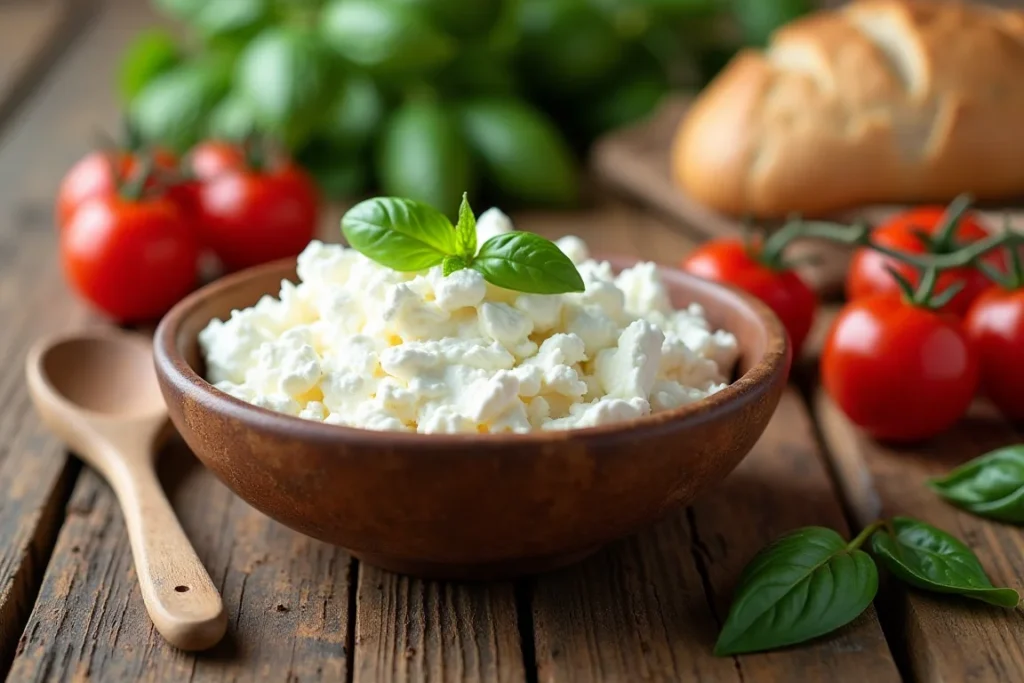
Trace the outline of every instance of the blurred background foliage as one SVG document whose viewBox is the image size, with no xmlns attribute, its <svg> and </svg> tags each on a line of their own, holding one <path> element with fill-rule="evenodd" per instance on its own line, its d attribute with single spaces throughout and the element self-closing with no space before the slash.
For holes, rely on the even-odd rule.
<svg viewBox="0 0 1024 683">
<path fill-rule="evenodd" d="M 141 140 L 184 152 L 203 137 L 238 139 L 255 130 L 278 138 L 317 179 L 326 197 L 351 197 L 372 189 L 426 201 L 453 215 L 463 191 L 506 207 L 525 205 L 569 206 L 578 199 L 578 162 L 596 136 L 649 114 L 669 91 L 703 86 L 741 46 L 762 44 L 774 28 L 809 10 L 807 0 L 153 0 L 161 11 L 179 22 L 180 31 L 154 29 L 137 36 L 125 54 L 117 77 L 128 120 Z"/>
</svg>

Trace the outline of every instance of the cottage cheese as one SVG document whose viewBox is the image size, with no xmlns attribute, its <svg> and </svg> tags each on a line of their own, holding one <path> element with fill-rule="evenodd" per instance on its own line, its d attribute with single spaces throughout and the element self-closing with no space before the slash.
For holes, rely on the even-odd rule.
<svg viewBox="0 0 1024 683">
<path fill-rule="evenodd" d="M 210 379 L 221 391 L 258 406 L 311 420 L 366 429 L 447 433 L 494 433 L 587 427 L 629 420 L 697 401 L 725 387 L 737 354 L 737 339 L 726 331 L 712 330 L 697 303 L 676 311 L 653 263 L 641 263 L 616 275 L 608 263 L 591 260 L 584 241 L 567 236 L 556 243 L 577 266 L 586 285 L 586 292 L 561 295 L 523 294 L 491 286 L 477 272 L 466 269 L 443 278 L 440 266 L 420 273 L 397 273 L 370 260 L 354 250 L 313 241 L 298 258 L 299 285 L 283 282 L 279 297 L 265 296 L 251 308 L 233 311 L 228 321 L 214 320 L 198 335 Z M 479 240 L 513 229 L 508 217 L 492 208 L 478 219 Z"/>
</svg>

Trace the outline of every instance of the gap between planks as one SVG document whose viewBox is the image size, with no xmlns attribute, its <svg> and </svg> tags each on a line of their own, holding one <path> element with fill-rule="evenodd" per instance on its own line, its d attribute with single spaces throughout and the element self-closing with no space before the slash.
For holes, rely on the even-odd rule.
<svg viewBox="0 0 1024 683">
<path fill-rule="evenodd" d="M 984 402 L 975 403 L 968 417 L 950 431 L 927 442 L 899 449 L 876 443 L 852 425 L 819 385 L 813 388 L 814 411 L 843 496 L 858 529 L 881 517 L 903 515 L 914 516 L 949 532 L 971 546 L 994 583 L 1020 589 L 1024 586 L 1024 531 L 1017 527 L 985 520 L 948 505 L 926 486 L 926 480 L 997 447 L 1022 442 L 1021 432 L 1008 425 Z M 883 612 L 887 634 L 910 678 L 918 680 L 961 680 L 969 673 L 971 680 L 986 681 L 1024 680 L 1024 614 L 1020 608 L 1013 610 L 998 609 L 959 597 L 930 594 L 890 582 L 879 593 L 889 608 Z"/>
</svg>

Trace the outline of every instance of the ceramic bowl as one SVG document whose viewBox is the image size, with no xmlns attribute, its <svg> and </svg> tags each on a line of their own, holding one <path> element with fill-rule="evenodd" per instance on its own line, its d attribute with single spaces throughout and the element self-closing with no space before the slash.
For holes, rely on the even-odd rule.
<svg viewBox="0 0 1024 683">
<path fill-rule="evenodd" d="M 676 308 L 698 301 L 714 326 L 736 334 L 741 352 L 734 383 L 703 401 L 629 422 L 593 428 L 514 435 L 427 435 L 362 430 L 313 422 L 261 409 L 222 393 L 206 382 L 196 337 L 212 318 L 227 318 L 232 310 L 253 305 L 263 294 L 278 294 L 282 278 L 296 281 L 294 259 L 251 269 L 214 282 L 184 299 L 164 317 L 155 335 L 155 364 L 173 423 L 199 459 L 241 498 L 274 519 L 309 536 L 344 547 L 365 562 L 393 571 L 427 577 L 457 579 L 506 578 L 548 570 L 581 559 L 608 542 L 644 527 L 714 486 L 738 464 L 762 434 L 785 387 L 791 356 L 783 326 L 766 306 L 748 295 L 669 269 L 661 270 Z M 609 259 L 617 270 L 632 264 L 628 259 Z"/>
</svg>

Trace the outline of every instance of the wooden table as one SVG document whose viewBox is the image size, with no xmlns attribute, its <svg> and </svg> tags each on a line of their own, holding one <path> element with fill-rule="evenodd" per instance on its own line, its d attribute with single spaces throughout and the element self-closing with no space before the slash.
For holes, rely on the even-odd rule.
<svg viewBox="0 0 1024 683">
<path fill-rule="evenodd" d="M 59 275 L 51 208 L 55 187 L 65 169 L 86 150 L 96 128 L 115 126 L 117 111 L 110 77 L 121 48 L 135 31 L 155 21 L 145 2 L 0 1 L 0 373 L 0 680 L 197 681 L 707 681 L 1016 681 L 1024 680 L 1024 620 L 1021 613 L 884 586 L 875 607 L 834 635 L 786 652 L 718 659 L 709 654 L 741 568 L 764 543 L 794 527 L 817 524 L 853 532 L 881 514 L 912 514 L 957 534 L 975 549 L 996 583 L 1024 587 L 1024 537 L 1016 528 L 982 521 L 944 505 L 921 484 L 925 478 L 1001 444 L 1021 441 L 1020 431 L 989 415 L 983 406 L 954 432 L 916 448 L 897 451 L 876 445 L 848 424 L 814 383 L 813 351 L 802 361 L 767 433 L 741 466 L 722 486 L 650 530 L 617 543 L 577 567 L 515 583 L 451 584 L 398 577 L 354 561 L 345 552 L 294 533 L 248 507 L 198 465 L 180 442 L 172 442 L 161 460 L 165 485 L 197 550 L 223 593 L 230 616 L 228 637 L 216 650 L 197 657 L 168 648 L 147 620 L 135 579 L 122 520 L 108 486 L 66 454 L 31 410 L 21 374 L 25 350 L 41 334 L 100 323 L 70 297 Z M 581 213 L 518 215 L 519 225 L 548 235 L 577 232 L 602 249 L 672 263 L 692 246 L 685 229 L 631 207 L 608 201 Z"/>
</svg>

